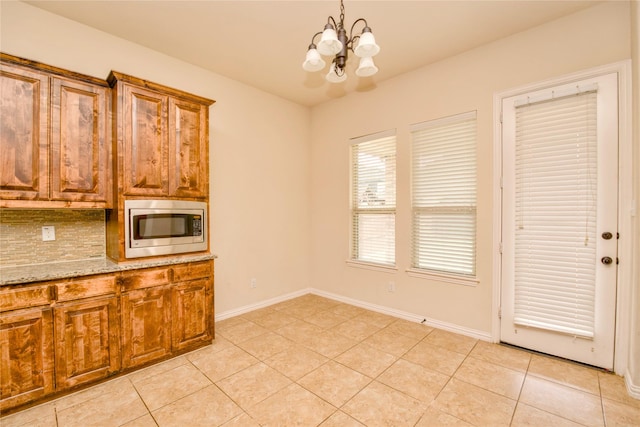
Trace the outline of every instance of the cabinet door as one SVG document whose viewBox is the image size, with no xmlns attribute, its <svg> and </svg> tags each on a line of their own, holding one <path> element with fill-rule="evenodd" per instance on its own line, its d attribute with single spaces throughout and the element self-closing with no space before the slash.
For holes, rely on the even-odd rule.
<svg viewBox="0 0 640 427">
<path fill-rule="evenodd" d="M 122 176 L 125 195 L 154 196 L 169 196 L 167 113 L 168 97 L 155 92 L 128 85 L 123 85 L 124 95 L 123 104 L 124 112 L 124 153 L 123 164 L 124 176 Z"/>
<path fill-rule="evenodd" d="M 7 199 L 35 200 L 48 198 L 48 138 L 47 138 L 49 79 L 47 75 L 2 63 L 0 67 L 0 198 Z"/>
<path fill-rule="evenodd" d="M 55 347 L 56 385 L 59 390 L 106 377 L 113 373 L 117 372 L 119 368 L 117 300 L 116 296 L 111 296 L 60 304 L 54 309 L 55 327 Z"/>
<path fill-rule="evenodd" d="M 182 100 L 170 99 L 169 104 L 169 145 L 170 149 L 169 162 L 169 191 L 172 196 L 203 198 L 208 196 L 208 155 L 207 148 L 209 143 L 205 140 L 208 136 L 208 114 L 207 107 L 200 104 L 187 102 Z"/>
<path fill-rule="evenodd" d="M 46 307 L 0 313 L 0 385 L 1 389 L 0 411 L 25 403 L 51 393 L 54 389 L 53 374 L 53 330 L 51 309 Z"/>
<path fill-rule="evenodd" d="M 123 293 L 121 297 L 122 323 L 122 368 L 127 368 L 140 365 L 167 356 L 171 349 L 171 331 L 170 286 L 165 286 L 149 288 Z"/>
<path fill-rule="evenodd" d="M 211 341 L 212 337 L 211 328 L 212 324 L 211 313 L 211 309 L 213 305 L 211 280 L 208 278 L 201 279 L 175 284 L 172 290 L 172 308 L 173 312 L 172 321 L 172 341 L 173 349 L 178 351 L 184 349 Z"/>
<path fill-rule="evenodd" d="M 86 83 L 54 78 L 52 84 L 51 150 L 52 156 L 51 179 L 51 198 L 55 200 L 86 201 L 106 202 L 107 198 L 108 147 L 107 140 L 107 88 Z"/>
</svg>

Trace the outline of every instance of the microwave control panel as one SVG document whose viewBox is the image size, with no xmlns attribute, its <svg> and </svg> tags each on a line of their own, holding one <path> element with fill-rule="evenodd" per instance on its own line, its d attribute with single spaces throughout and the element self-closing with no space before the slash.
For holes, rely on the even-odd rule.
<svg viewBox="0 0 640 427">
<path fill-rule="evenodd" d="M 202 236 L 202 220 L 200 216 L 198 215 L 194 215 L 193 217 L 192 224 L 193 236 Z"/>
</svg>

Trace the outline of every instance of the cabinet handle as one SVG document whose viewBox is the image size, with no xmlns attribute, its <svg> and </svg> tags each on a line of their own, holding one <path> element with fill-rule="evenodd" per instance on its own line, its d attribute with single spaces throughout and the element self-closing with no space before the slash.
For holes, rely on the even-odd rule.
<svg viewBox="0 0 640 427">
<path fill-rule="evenodd" d="M 50 286 L 49 291 L 50 300 L 57 301 L 58 297 L 58 289 L 56 285 L 52 285 L 54 286 Z"/>
</svg>

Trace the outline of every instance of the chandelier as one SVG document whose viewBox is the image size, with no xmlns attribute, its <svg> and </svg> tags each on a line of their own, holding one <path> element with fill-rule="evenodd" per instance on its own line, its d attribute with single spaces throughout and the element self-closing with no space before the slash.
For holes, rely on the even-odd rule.
<svg viewBox="0 0 640 427">
<path fill-rule="evenodd" d="M 362 18 L 357 19 L 351 27 L 348 39 L 344 23 L 344 9 L 343 0 L 340 0 L 340 18 L 338 23 L 332 16 L 328 17 L 324 30 L 315 34 L 312 39 L 302 66 L 305 71 L 314 72 L 322 70 L 326 64 L 320 55 L 329 56 L 334 56 L 326 80 L 332 83 L 339 83 L 345 81 L 347 77 L 345 70 L 349 49 L 361 59 L 355 75 L 366 77 L 374 75 L 378 70 L 373 61 L 373 57 L 380 51 L 380 47 L 376 44 L 375 39 L 366 20 Z M 364 27 L 360 33 L 353 34 L 354 28 L 360 22 L 364 22 Z M 316 47 L 314 41 L 319 34 L 321 38 Z"/>
</svg>

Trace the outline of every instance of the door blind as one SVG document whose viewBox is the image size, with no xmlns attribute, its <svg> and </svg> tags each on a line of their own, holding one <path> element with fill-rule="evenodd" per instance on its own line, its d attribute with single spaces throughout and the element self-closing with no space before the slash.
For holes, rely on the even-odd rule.
<svg viewBox="0 0 640 427">
<path fill-rule="evenodd" d="M 351 251 L 351 260 L 387 265 L 395 265 L 395 223 L 396 201 L 396 142 L 395 131 L 353 139 L 351 147 L 352 238 Z"/>
<path fill-rule="evenodd" d="M 516 107 L 515 195 L 515 254 L 514 323 L 588 338 L 594 336 L 597 177 L 596 92 L 592 91 L 529 104 L 525 103 Z"/>
</svg>

